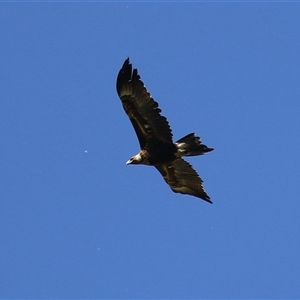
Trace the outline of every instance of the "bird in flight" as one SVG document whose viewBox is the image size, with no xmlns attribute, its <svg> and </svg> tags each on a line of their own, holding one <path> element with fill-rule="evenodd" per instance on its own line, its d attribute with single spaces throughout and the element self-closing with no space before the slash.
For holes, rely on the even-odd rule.
<svg viewBox="0 0 300 300">
<path fill-rule="evenodd" d="M 147 90 L 138 73 L 137 69 L 133 69 L 128 57 L 124 63 L 117 77 L 116 88 L 124 109 L 130 120 L 133 126 L 140 144 L 140 150 L 138 154 L 130 158 L 126 164 L 141 164 L 153 166 L 160 172 L 166 182 L 175 193 L 188 194 L 202 199 L 208 202 L 212 202 L 204 189 L 202 180 L 190 164 L 181 157 L 186 156 L 193 156 L 202 155 L 213 150 L 202 143 L 199 136 L 198 138 L 193 132 L 185 136 L 174 143 L 172 138 L 173 134 L 166 117 L 162 116 L 158 104 L 151 96 Z"/>
</svg>

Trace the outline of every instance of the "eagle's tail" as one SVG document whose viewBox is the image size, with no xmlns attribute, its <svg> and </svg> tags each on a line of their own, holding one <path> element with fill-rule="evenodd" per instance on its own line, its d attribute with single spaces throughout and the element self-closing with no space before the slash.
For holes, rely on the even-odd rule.
<svg viewBox="0 0 300 300">
<path fill-rule="evenodd" d="M 193 156 L 202 155 L 215 149 L 211 148 L 210 148 L 205 145 L 201 143 L 200 137 L 195 136 L 195 134 L 191 133 L 182 138 L 175 143 L 176 146 L 178 150 L 178 156 Z"/>
</svg>

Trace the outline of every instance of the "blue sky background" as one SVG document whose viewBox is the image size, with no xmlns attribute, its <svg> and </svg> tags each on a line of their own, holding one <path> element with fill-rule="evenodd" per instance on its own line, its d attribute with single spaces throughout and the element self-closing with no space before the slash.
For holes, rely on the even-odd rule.
<svg viewBox="0 0 300 300">
<path fill-rule="evenodd" d="M 300 116 L 300 3 L 94 3 L 0 3 L 1 178 L 0 225 L 0 298 L 300 298 L 300 198 Z M 156 170 L 145 166 L 126 166 L 125 162 L 139 150 L 137 138 L 116 94 L 115 83 L 117 73 L 128 56 L 171 124 L 175 140 L 193 131 L 202 138 L 203 142 L 216 150 L 206 155 L 188 159 L 203 178 L 206 190 L 213 200 L 213 206 L 197 198 L 173 193 Z"/>
</svg>

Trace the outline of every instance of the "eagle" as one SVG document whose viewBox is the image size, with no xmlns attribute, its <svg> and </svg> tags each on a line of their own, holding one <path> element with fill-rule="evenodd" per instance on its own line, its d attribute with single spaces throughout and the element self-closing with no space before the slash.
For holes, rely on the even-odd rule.
<svg viewBox="0 0 300 300">
<path fill-rule="evenodd" d="M 138 73 L 137 69 L 133 69 L 128 57 L 124 63 L 118 74 L 116 84 L 116 89 L 124 109 L 130 120 L 133 126 L 140 144 L 140 149 L 139 153 L 128 160 L 125 164 L 140 164 L 154 166 L 160 173 L 173 192 L 178 193 L 191 195 L 202 199 L 212 204 L 212 202 L 204 189 L 202 180 L 190 164 L 181 157 L 186 156 L 193 156 L 202 155 L 213 150 L 202 143 L 200 138 L 193 133 L 188 134 L 174 143 L 172 138 L 173 134 L 167 119 L 162 115 L 158 103 L 155 101 L 147 90 Z"/>
</svg>

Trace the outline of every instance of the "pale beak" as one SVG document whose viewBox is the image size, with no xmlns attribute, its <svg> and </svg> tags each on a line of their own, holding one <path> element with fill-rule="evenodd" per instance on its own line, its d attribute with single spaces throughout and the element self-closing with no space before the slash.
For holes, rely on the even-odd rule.
<svg viewBox="0 0 300 300">
<path fill-rule="evenodd" d="M 127 165 L 131 164 L 131 160 L 129 160 L 126 162 L 126 166 Z"/>
</svg>

